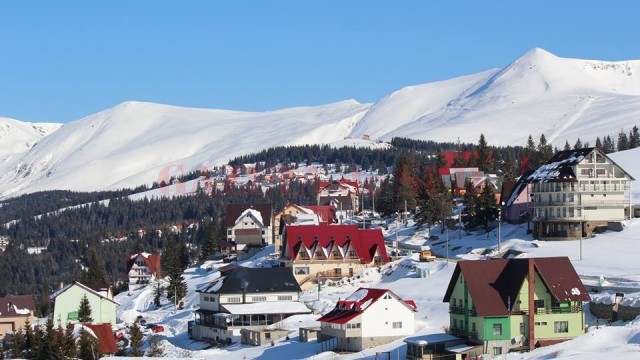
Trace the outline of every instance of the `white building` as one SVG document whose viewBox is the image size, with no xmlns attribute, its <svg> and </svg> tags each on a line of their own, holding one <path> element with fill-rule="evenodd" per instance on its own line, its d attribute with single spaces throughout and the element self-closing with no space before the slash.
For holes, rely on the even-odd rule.
<svg viewBox="0 0 640 360">
<path fill-rule="evenodd" d="M 273 243 L 273 237 L 272 220 L 273 216 L 272 211 L 271 204 L 228 204 L 227 209 L 225 223 L 227 231 L 227 240 L 235 245 L 236 251 L 243 251 L 248 252 L 251 248 L 258 249 Z"/>
<path fill-rule="evenodd" d="M 160 259 L 160 255 L 156 254 L 142 253 L 131 255 L 127 261 L 127 272 L 129 280 L 129 291 L 134 291 L 146 286 L 154 280 L 161 278 Z"/>
<path fill-rule="evenodd" d="M 384 289 L 360 288 L 344 300 L 339 300 L 334 309 L 317 320 L 321 322 L 320 341 L 334 341 L 336 350 L 353 351 L 360 351 L 364 349 L 381 345 L 409 335 L 414 334 L 414 314 L 417 310 L 414 302 L 410 300 L 403 300 L 390 290 Z"/>
<path fill-rule="evenodd" d="M 192 338 L 200 340 L 220 342 L 236 342 L 240 340 L 241 329 L 261 329 L 267 326 L 274 325 L 292 315 L 299 314 L 307 314 L 311 312 L 303 303 L 299 302 L 299 294 L 301 290 L 294 278 L 290 268 L 253 268 L 237 267 L 205 287 L 199 290 L 200 309 L 195 312 L 195 322 L 190 333 Z"/>
<path fill-rule="evenodd" d="M 599 228 L 607 228 L 609 222 L 619 222 L 631 214 L 630 183 L 634 178 L 597 148 L 584 148 L 558 152 L 547 162 L 532 173 L 522 177 L 518 182 L 511 198 L 516 197 L 528 183 L 533 184 L 532 194 L 533 206 L 534 235 L 541 239 L 559 239 L 588 237 Z"/>
</svg>

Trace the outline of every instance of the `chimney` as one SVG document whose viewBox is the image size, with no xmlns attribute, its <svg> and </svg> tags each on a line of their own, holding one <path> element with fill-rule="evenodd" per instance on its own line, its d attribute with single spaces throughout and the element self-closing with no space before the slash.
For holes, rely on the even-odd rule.
<svg viewBox="0 0 640 360">
<path fill-rule="evenodd" d="M 535 346 L 535 305 L 534 298 L 535 286 L 534 282 L 535 278 L 534 261 L 533 259 L 528 259 L 528 299 L 529 313 L 528 317 L 529 331 L 529 350 L 534 350 Z"/>
</svg>

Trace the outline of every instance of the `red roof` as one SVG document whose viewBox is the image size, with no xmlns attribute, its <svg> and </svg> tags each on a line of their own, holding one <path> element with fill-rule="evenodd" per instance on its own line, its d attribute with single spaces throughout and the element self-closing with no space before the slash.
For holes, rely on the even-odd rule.
<svg viewBox="0 0 640 360">
<path fill-rule="evenodd" d="M 130 271 L 137 258 L 141 256 L 143 258 L 146 265 L 149 269 L 152 274 L 158 279 L 161 275 L 161 268 L 160 255 L 158 254 L 139 253 L 130 256 L 127 260 L 127 273 Z"/>
<path fill-rule="evenodd" d="M 369 263 L 373 260 L 376 250 L 378 250 L 384 263 L 389 261 L 381 229 L 358 229 L 357 225 L 301 225 L 299 226 L 290 226 L 285 228 L 285 239 L 289 253 L 289 258 L 295 260 L 302 245 L 313 251 L 318 245 L 330 251 L 333 246 L 338 246 L 345 249 L 352 247 L 362 263 Z"/>
<path fill-rule="evenodd" d="M 322 222 L 331 224 L 336 222 L 336 218 L 335 214 L 336 208 L 333 206 L 303 206 L 303 207 L 312 211 L 316 214 L 320 215 L 321 221 Z"/>
<path fill-rule="evenodd" d="M 411 300 L 403 300 L 390 290 L 386 289 L 364 288 L 359 288 L 358 290 L 344 300 L 339 300 L 333 310 L 318 319 L 317 321 L 339 324 L 344 324 L 355 318 L 367 310 L 370 306 L 384 295 L 388 293 L 397 300 L 409 308 L 413 311 L 416 311 L 416 304 Z"/>
<path fill-rule="evenodd" d="M 357 195 L 359 187 L 357 182 L 356 181 L 352 181 L 341 178 L 340 180 L 326 181 L 321 181 L 319 187 L 319 191 L 321 191 L 333 185 L 336 190 L 340 187 L 345 187 L 341 185 L 347 185 L 355 188 L 356 193 Z"/>
<path fill-rule="evenodd" d="M 96 336 L 99 342 L 101 350 L 101 354 L 115 354 L 118 350 L 113 332 L 110 323 L 83 323 L 82 325 L 92 330 Z"/>
</svg>

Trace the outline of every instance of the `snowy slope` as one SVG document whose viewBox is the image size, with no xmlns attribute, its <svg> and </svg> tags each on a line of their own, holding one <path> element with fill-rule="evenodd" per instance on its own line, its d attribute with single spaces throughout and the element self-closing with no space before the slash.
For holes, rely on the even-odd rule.
<svg viewBox="0 0 640 360">
<path fill-rule="evenodd" d="M 446 104 L 383 134 L 376 133 L 377 137 L 384 139 L 400 136 L 423 139 L 471 142 L 476 143 L 480 133 L 484 133 L 489 142 L 497 145 L 524 144 L 529 134 L 537 138 L 542 132 L 552 144 L 561 147 L 567 139 L 572 145 L 578 137 L 593 144 L 596 137 L 607 134 L 616 135 L 621 128 L 628 131 L 635 125 L 640 114 L 640 61 L 608 62 L 560 58 L 544 50 L 535 48 L 506 67 L 482 78 L 478 73 L 481 79 L 456 95 Z M 378 128 L 379 118 L 365 116 L 356 129 L 362 132 Z M 425 92 L 420 95 L 427 101 L 432 94 Z"/>
<path fill-rule="evenodd" d="M 65 125 L 53 134 L 45 138 L 16 161 L 0 165 L 0 193 L 5 196 L 11 193 L 51 189 L 95 190 L 109 188 L 133 187 L 142 184 L 165 179 L 172 175 L 225 163 L 232 157 L 261 150 L 273 146 L 306 143 L 326 143 L 342 139 L 346 136 L 355 122 L 368 107 L 351 100 L 338 103 L 314 107 L 294 108 L 276 111 L 257 113 L 185 108 L 150 103 L 126 102 L 113 108 Z"/>
<path fill-rule="evenodd" d="M 62 126 L 62 124 L 50 123 L 29 123 L 7 118 L 0 118 L 0 156 L 4 160 L 6 156 L 23 153 L 29 150 L 37 141 L 54 132 Z"/>
<path fill-rule="evenodd" d="M 406 87 L 391 94 L 374 104 L 361 104 L 351 100 L 321 106 L 292 108 L 266 112 L 248 112 L 186 108 L 149 103 L 129 102 L 65 125 L 51 135 L 38 140 L 59 126 L 23 123 L 0 118 L 0 197 L 48 189 L 97 190 L 136 186 L 166 179 L 172 175 L 221 164 L 236 156 L 258 151 L 272 146 L 333 143 L 337 145 L 378 146 L 378 141 L 400 136 L 426 140 L 476 142 L 482 132 L 491 145 L 524 145 L 529 134 L 537 139 L 542 132 L 553 145 L 561 148 L 567 140 L 572 145 L 578 138 L 593 145 L 597 136 L 611 135 L 615 137 L 620 130 L 630 131 L 640 117 L 640 60 L 610 62 L 561 58 L 537 47 L 505 67 L 444 81 Z M 374 141 L 352 143 L 366 134 Z"/>
</svg>

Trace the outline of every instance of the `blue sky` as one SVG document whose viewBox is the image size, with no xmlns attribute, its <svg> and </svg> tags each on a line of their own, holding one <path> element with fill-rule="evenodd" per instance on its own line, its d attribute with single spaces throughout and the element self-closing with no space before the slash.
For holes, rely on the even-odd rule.
<svg viewBox="0 0 640 360">
<path fill-rule="evenodd" d="M 640 59 L 640 23 L 637 19 L 640 3 L 636 1 L 445 1 L 113 1 L 15 1 L 0 2 L 0 116 L 26 121 L 69 122 L 129 100 L 160 102 L 173 105 L 255 111 L 329 103 L 353 98 L 361 102 L 373 102 L 404 86 L 440 80 L 505 66 L 532 48 L 541 47 L 559 56 L 607 60 Z"/>
</svg>

